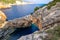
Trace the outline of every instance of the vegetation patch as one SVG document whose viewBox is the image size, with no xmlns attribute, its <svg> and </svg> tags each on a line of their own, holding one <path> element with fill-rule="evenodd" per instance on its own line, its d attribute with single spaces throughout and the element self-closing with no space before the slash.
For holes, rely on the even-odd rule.
<svg viewBox="0 0 60 40">
<path fill-rule="evenodd" d="M 47 6 L 48 10 L 49 9 L 53 6 L 56 5 L 57 2 L 60 2 L 60 0 L 53 0 L 53 1 L 48 3 Z"/>
<path fill-rule="evenodd" d="M 0 0 L 0 2 L 6 3 L 9 4 L 7 3 L 12 3 L 12 4 L 16 2 L 16 0 Z"/>
</svg>

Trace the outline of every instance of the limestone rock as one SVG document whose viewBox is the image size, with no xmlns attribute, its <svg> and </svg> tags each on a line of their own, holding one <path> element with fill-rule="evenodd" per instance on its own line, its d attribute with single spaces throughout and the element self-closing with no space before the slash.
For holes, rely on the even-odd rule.
<svg viewBox="0 0 60 40">
<path fill-rule="evenodd" d="M 60 5 L 59 7 L 60 3 L 60 2 L 57 2 L 56 5 L 51 7 L 52 8 L 48 10 L 47 7 L 48 6 L 46 6 L 42 8 L 41 8 L 34 13 L 33 16 L 38 17 L 39 20 L 41 15 L 42 25 L 44 27 L 50 24 L 60 21 Z"/>
<path fill-rule="evenodd" d="M 5 28 L 0 28 L 0 40 L 7 40 L 8 39 L 10 34 L 15 31 L 15 29 L 11 27 L 8 26 L 7 28 L 3 27 Z"/>
<path fill-rule="evenodd" d="M 13 27 L 17 28 L 21 28 L 30 27 L 32 23 L 32 21 L 27 19 L 21 18 L 23 19 L 18 19 L 20 18 L 13 20 L 9 21 L 9 24 Z"/>
<path fill-rule="evenodd" d="M 60 5 L 60 3 L 57 3 L 55 6 L 51 7 L 51 9 L 49 10 L 47 9 L 47 7 L 43 7 L 43 8 L 41 8 L 31 15 L 31 16 L 34 17 L 34 18 L 39 19 L 39 23 L 41 21 L 42 22 L 42 25 L 44 29 L 44 27 L 48 27 L 50 25 L 58 22 L 60 22 L 60 6 L 57 5 Z M 4 26 L 4 28 L 3 28 L 2 29 L 0 28 L 0 39 L 2 39 L 2 40 L 6 39 L 6 37 L 8 37 L 10 33 L 11 34 L 15 30 L 15 28 L 25 28 L 25 27 L 30 27 L 32 23 L 32 21 L 30 16 L 27 16 L 22 18 L 17 18 L 18 19 L 10 20 L 10 21 L 8 21 L 8 23 Z M 42 36 L 42 35 L 44 35 L 45 33 L 43 34 L 43 33 L 37 33 L 37 34 L 32 33 L 32 34 L 29 35 L 23 36 L 17 40 L 19 40 L 21 39 L 21 40 L 41 40 L 41 35 L 43 38 L 44 36 Z M 5 21 L 6 17 L 5 17 L 4 21 Z M 40 17 L 42 17 L 40 18 Z M 40 19 L 42 19 L 40 20 Z M 41 20 L 42 20 L 42 21 Z"/>
<path fill-rule="evenodd" d="M 2 28 L 2 26 L 6 20 L 7 18 L 5 14 L 1 11 L 0 12 L 0 28 Z"/>
<path fill-rule="evenodd" d="M 44 39 L 47 34 L 45 32 L 39 33 L 39 31 L 37 31 L 33 33 L 25 36 L 23 36 L 20 38 L 16 40 L 42 40 L 42 37 L 44 37 Z"/>
<path fill-rule="evenodd" d="M 6 19 L 7 18 L 5 14 L 1 11 L 0 12 L 0 22 L 3 21 L 3 23 Z"/>
</svg>

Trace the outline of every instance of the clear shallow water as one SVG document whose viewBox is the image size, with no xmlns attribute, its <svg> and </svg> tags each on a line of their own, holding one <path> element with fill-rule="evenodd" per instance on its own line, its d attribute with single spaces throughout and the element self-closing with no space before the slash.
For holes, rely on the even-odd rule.
<svg viewBox="0 0 60 40">
<path fill-rule="evenodd" d="M 4 10 L 2 11 L 4 11 L 6 15 L 8 20 L 11 20 L 17 18 L 23 17 L 30 14 L 30 13 L 34 12 L 34 8 L 38 6 L 39 7 L 45 5 L 43 4 L 31 4 L 27 5 L 21 5 L 15 6 L 17 5 L 12 6 L 12 8 Z M 37 26 L 34 24 L 32 24 L 31 27 L 27 28 L 22 29 L 24 28 L 18 29 L 16 29 L 15 32 L 13 32 L 10 36 L 12 37 L 8 40 L 16 40 L 22 36 L 30 34 L 38 30 Z"/>
</svg>

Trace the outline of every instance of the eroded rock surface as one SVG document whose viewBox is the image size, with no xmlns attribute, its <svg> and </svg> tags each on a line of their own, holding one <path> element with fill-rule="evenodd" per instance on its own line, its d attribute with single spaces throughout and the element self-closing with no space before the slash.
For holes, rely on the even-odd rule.
<svg viewBox="0 0 60 40">
<path fill-rule="evenodd" d="M 42 23 L 42 26 L 43 28 L 48 27 L 49 25 L 51 25 L 51 24 L 55 24 L 55 23 L 60 22 L 60 6 L 59 7 L 60 3 L 57 3 L 55 6 L 51 7 L 51 9 L 49 10 L 47 9 L 47 6 L 44 7 L 43 8 L 41 8 L 31 15 L 33 18 L 30 17 L 30 16 L 27 16 L 22 18 L 17 18 L 18 19 L 10 20 L 10 21 L 8 21 L 8 23 L 3 28 L 0 28 L 0 40 L 5 40 L 5 39 L 7 40 L 6 38 L 8 38 L 9 34 L 11 34 L 15 30 L 15 28 L 25 28 L 25 27 L 30 27 L 32 23 L 32 21 L 34 21 L 34 23 L 39 24 L 40 25 L 39 22 L 41 22 Z M 32 39 L 35 39 L 36 40 L 38 39 L 38 40 L 40 40 L 41 38 L 35 36 L 35 34 L 28 35 L 24 37 L 24 36 L 22 37 L 23 38 L 17 39 L 20 40 L 21 39 L 21 40 L 25 40 L 27 38 L 27 40 L 32 40 Z M 37 39 L 36 39 L 34 37 L 32 38 L 32 36 L 31 35 L 34 35 Z M 41 36 L 40 33 L 39 34 L 37 34 L 37 36 Z M 35 20 L 34 19 L 37 19 L 37 21 Z M 33 19 L 33 18 L 35 18 Z M 50 26 L 51 27 L 51 26 Z M 42 34 L 43 35 L 43 34 Z M 24 39 L 23 39 L 24 38 Z"/>
<path fill-rule="evenodd" d="M 58 2 L 57 1 L 56 5 L 51 7 L 52 8 L 48 10 L 47 7 L 48 6 L 46 6 L 42 8 L 41 8 L 34 13 L 33 16 L 39 19 L 41 19 L 40 21 L 42 22 L 42 27 L 46 27 L 52 24 L 56 23 L 60 21 L 60 5 L 59 7 L 60 3 Z M 41 18 L 40 17 L 41 15 Z M 41 21 L 41 20 L 42 20 L 43 21 Z"/>
<path fill-rule="evenodd" d="M 3 28 L 0 28 L 0 40 L 7 40 L 8 39 L 10 34 L 14 32 L 16 28 L 21 28 L 30 27 L 32 22 L 29 20 L 22 18 L 23 19 L 19 18 L 17 19 L 11 20 L 7 22 Z"/>
<path fill-rule="evenodd" d="M 51 9 L 48 10 L 47 8 L 47 6 L 43 7 L 43 8 L 41 8 L 35 12 L 32 16 L 35 17 L 36 19 L 41 19 L 40 21 L 42 20 L 42 25 L 44 29 L 45 27 L 51 27 L 50 29 L 53 29 L 54 27 L 58 26 L 58 23 L 60 23 L 60 3 L 58 2 L 55 6 L 51 7 Z M 43 30 L 43 33 L 41 34 L 41 32 L 39 33 L 36 32 L 37 34 L 32 33 L 32 34 L 29 35 L 23 36 L 17 40 L 43 40 L 42 37 L 44 38 L 45 36 L 43 36 L 43 35 L 47 35 L 47 34 L 44 33 L 45 30 Z M 41 15 L 41 18 L 40 18 Z M 48 35 L 48 36 L 50 36 Z M 59 24 L 60 25 L 60 24 Z M 49 30 L 49 29 L 48 30 Z M 44 34 L 43 34 L 44 33 Z M 41 36 L 42 35 L 42 36 Z"/>
<path fill-rule="evenodd" d="M 39 31 L 37 31 L 33 33 L 25 36 L 23 36 L 20 38 L 16 40 L 42 40 L 43 36 L 44 37 L 44 39 L 47 34 L 44 32 L 39 33 Z"/>
</svg>

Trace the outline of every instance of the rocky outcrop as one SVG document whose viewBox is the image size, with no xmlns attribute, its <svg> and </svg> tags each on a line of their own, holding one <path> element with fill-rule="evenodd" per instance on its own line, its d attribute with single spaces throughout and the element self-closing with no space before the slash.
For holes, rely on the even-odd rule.
<svg viewBox="0 0 60 40">
<path fill-rule="evenodd" d="M 32 22 L 32 21 L 24 18 L 20 19 L 19 18 L 14 20 L 9 21 L 9 24 L 7 24 L 15 28 L 23 28 L 31 26 Z"/>
<path fill-rule="evenodd" d="M 47 16 L 43 17 L 43 22 L 44 20 L 43 25 L 44 27 L 49 25 L 53 23 L 59 22 L 60 20 L 60 6 L 57 4 L 59 4 L 58 2 L 55 6 L 51 7 L 50 11 L 49 9 L 49 14 Z"/>
<path fill-rule="evenodd" d="M 0 3 L 0 11 L 2 9 L 6 9 L 11 8 L 11 5 L 2 3 L 1 1 Z"/>
<path fill-rule="evenodd" d="M 34 32 L 38 34 L 34 34 L 33 32 L 32 34 L 29 35 L 23 36 L 17 40 L 46 40 L 42 38 L 45 38 L 45 36 L 44 35 L 46 35 L 47 36 L 47 34 L 44 33 L 44 31 L 46 30 L 47 31 L 45 28 L 45 27 L 49 27 L 51 31 L 51 29 L 54 29 L 54 27 L 58 27 L 58 24 L 60 26 L 60 6 L 59 7 L 60 3 L 57 3 L 55 6 L 51 7 L 51 9 L 49 10 L 47 9 L 47 6 L 44 7 L 43 8 L 41 8 L 34 13 L 34 14 L 31 15 L 37 19 L 42 19 L 40 21 L 42 20 L 42 27 L 43 27 L 43 29 L 45 29 L 45 30 L 43 30 L 43 33 L 41 34 L 41 32 L 40 33 L 39 32 L 38 33 L 37 32 Z M 52 38 L 51 36 L 53 35 L 50 35 L 50 36 L 48 35 L 48 37 L 51 37 Z M 48 38 L 46 37 L 47 40 L 49 40 L 50 38 Z M 54 30 L 54 31 L 57 31 L 57 30 Z M 40 18 L 40 16 L 42 17 Z M 43 36 L 40 36 L 43 35 Z M 51 27 L 51 28 L 50 27 Z M 48 29 L 49 30 L 49 29 Z M 53 31 L 52 31 L 53 32 Z M 56 35 L 56 34 L 55 34 Z M 54 36 L 55 37 L 55 36 Z"/>
<path fill-rule="evenodd" d="M 12 20 L 8 21 L 3 27 L 4 28 L 0 28 L 0 40 L 7 40 L 8 39 L 10 34 L 14 32 L 16 28 L 21 28 L 30 27 L 32 22 L 30 21 L 32 20 L 30 20 L 25 17 L 26 18 L 22 17 L 24 18 L 19 18 Z"/>
<path fill-rule="evenodd" d="M 10 34 L 15 31 L 15 28 L 11 27 L 6 24 L 3 28 L 0 28 L 0 40 L 7 40 L 8 39 Z"/>
<path fill-rule="evenodd" d="M 60 22 L 60 5 L 59 7 L 60 3 L 58 3 L 54 6 L 50 8 L 52 9 L 48 10 L 47 7 L 48 6 L 46 6 L 42 8 L 41 8 L 31 15 L 21 18 L 18 18 L 13 20 L 9 20 L 3 28 L 0 28 L 0 38 L 1 40 L 5 40 L 7 36 L 8 38 L 10 34 L 15 31 L 16 28 L 21 28 L 30 27 L 32 23 L 34 23 L 38 26 L 41 27 L 42 24 L 42 29 L 44 29 L 46 27 L 50 26 L 51 28 L 52 23 L 54 26 L 55 23 Z M 37 34 L 39 35 L 38 40 L 40 39 L 39 38 L 40 36 L 40 34 Z M 26 36 L 29 38 L 30 38 L 30 36 Z M 33 35 L 36 37 L 34 33 Z M 26 37 L 21 38 L 23 39 L 24 38 Z M 37 40 L 35 37 L 34 39 L 36 39 Z M 28 39 L 31 40 L 32 40 L 32 39 Z M 32 36 L 31 35 L 31 37 L 32 37 Z M 19 38 L 19 40 L 20 40 L 20 39 Z M 26 39 L 24 39 L 24 40 L 25 40 Z"/>
<path fill-rule="evenodd" d="M 33 16 L 39 19 L 41 19 L 40 21 L 42 22 L 42 27 L 45 28 L 43 27 L 48 27 L 50 25 L 55 23 L 60 22 L 60 5 L 59 7 L 60 3 L 58 1 L 55 6 L 51 7 L 52 8 L 48 10 L 47 7 L 48 6 L 46 6 L 42 8 L 41 8 L 34 13 Z M 40 17 L 41 15 L 41 18 Z M 41 21 L 41 20 L 42 20 L 43 21 Z"/>
<path fill-rule="evenodd" d="M 5 14 L 1 11 L 0 12 L 0 28 L 3 28 L 1 27 L 4 22 L 5 22 L 7 18 Z"/>
</svg>

